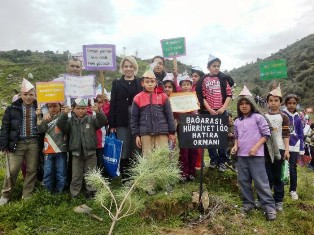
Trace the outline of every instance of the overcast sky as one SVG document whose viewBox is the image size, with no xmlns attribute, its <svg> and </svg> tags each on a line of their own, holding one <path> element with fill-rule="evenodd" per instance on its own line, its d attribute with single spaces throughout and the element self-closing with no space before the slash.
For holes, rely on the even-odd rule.
<svg viewBox="0 0 314 235">
<path fill-rule="evenodd" d="M 197 65 L 206 70 L 208 54 L 212 54 L 222 59 L 222 70 L 236 68 L 256 60 L 257 57 L 264 58 L 308 35 L 314 33 L 314 5 L 313 0 L 243 0 L 239 1 L 215 0 L 80 0 L 73 1 L 54 0 L 0 0 L 0 19 L 1 25 L 0 32 L 0 50 L 4 51 L 13 49 L 39 51 L 49 50 L 62 52 L 68 50 L 72 53 L 81 52 L 83 44 L 116 44 L 117 55 L 123 55 L 125 46 L 125 55 L 134 55 L 137 50 L 140 58 L 145 59 L 162 54 L 159 40 L 180 37 L 186 37 L 187 56 L 178 57 L 178 60 L 189 65 Z"/>
</svg>

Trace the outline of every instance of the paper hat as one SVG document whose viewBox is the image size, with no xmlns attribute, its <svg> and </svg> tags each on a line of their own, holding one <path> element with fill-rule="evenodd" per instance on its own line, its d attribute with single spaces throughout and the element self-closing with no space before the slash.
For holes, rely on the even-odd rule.
<svg viewBox="0 0 314 235">
<path fill-rule="evenodd" d="M 21 92 L 29 92 L 30 90 L 36 88 L 26 79 L 24 77 L 21 85 Z"/>
<path fill-rule="evenodd" d="M 215 56 L 211 54 L 209 54 L 208 62 L 210 62 L 218 58 L 218 57 Z"/>
<path fill-rule="evenodd" d="M 76 98 L 74 101 L 77 106 L 81 106 L 86 107 L 88 106 L 88 99 L 84 98 Z"/>
<path fill-rule="evenodd" d="M 281 93 L 280 83 L 277 88 L 274 89 L 270 92 L 268 93 L 271 94 L 273 96 L 282 97 L 282 91 Z"/>
<path fill-rule="evenodd" d="M 199 71 L 203 73 L 204 73 L 202 69 L 198 66 L 192 66 L 191 70 L 193 74 L 194 71 Z"/>
<path fill-rule="evenodd" d="M 163 80 L 164 81 L 174 81 L 174 75 L 171 73 L 167 73 Z"/>
<path fill-rule="evenodd" d="M 155 74 L 154 74 L 153 70 L 157 64 L 157 62 L 153 62 L 152 64 L 148 65 L 142 77 L 151 78 L 156 78 Z"/>
<path fill-rule="evenodd" d="M 181 83 L 184 81 L 188 81 L 192 83 L 193 81 L 191 77 L 190 77 L 186 71 L 182 74 L 179 74 L 177 78 L 178 81 L 181 86 Z"/>
<path fill-rule="evenodd" d="M 242 90 L 239 95 L 240 96 L 253 96 L 246 86 L 244 85 L 243 89 Z"/>
</svg>

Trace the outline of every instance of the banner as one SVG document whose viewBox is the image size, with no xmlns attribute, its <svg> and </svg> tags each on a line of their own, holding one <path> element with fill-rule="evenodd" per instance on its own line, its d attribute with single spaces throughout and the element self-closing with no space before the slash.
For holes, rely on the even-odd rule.
<svg viewBox="0 0 314 235">
<path fill-rule="evenodd" d="M 284 60 L 276 60 L 268 61 L 264 61 L 260 63 L 260 78 L 263 80 L 268 80 L 284 78 L 288 78 L 286 60 L 282 59 Z"/>
<path fill-rule="evenodd" d="M 99 70 L 106 70 L 115 71 L 116 69 L 116 52 L 115 45 L 105 44 L 95 44 L 93 45 L 83 45 L 83 58 L 85 70 L 92 70 L 90 71 Z"/>
<path fill-rule="evenodd" d="M 228 117 L 219 115 L 201 115 L 183 114 L 179 114 L 179 148 L 199 148 L 222 149 L 227 148 L 228 144 Z"/>
<path fill-rule="evenodd" d="M 90 75 L 78 77 L 79 76 L 65 75 L 65 96 L 75 98 L 91 98 L 96 96 L 95 87 L 95 75 Z"/>
<path fill-rule="evenodd" d="M 198 101 L 198 99 L 195 92 L 179 92 L 175 93 L 172 93 L 169 98 L 170 103 L 172 111 L 173 112 L 185 113 L 194 111 L 200 109 Z"/>
<path fill-rule="evenodd" d="M 175 57 L 182 56 L 186 55 L 186 48 L 185 39 L 184 37 L 180 37 L 178 38 L 166 39 L 160 40 L 162 49 L 163 57 L 167 58 L 171 58 Z"/>
<path fill-rule="evenodd" d="M 40 103 L 59 103 L 64 102 L 64 82 L 36 82 L 36 87 L 37 101 Z"/>
</svg>

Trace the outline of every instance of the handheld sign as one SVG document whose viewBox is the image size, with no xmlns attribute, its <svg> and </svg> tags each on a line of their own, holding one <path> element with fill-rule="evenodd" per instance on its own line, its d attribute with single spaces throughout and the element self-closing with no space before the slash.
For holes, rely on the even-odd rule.
<svg viewBox="0 0 314 235">
<path fill-rule="evenodd" d="M 183 37 L 178 37 L 180 38 L 164 39 L 160 40 L 162 49 L 163 57 L 168 58 L 173 58 L 186 55 L 186 49 L 185 38 Z"/>
<path fill-rule="evenodd" d="M 194 111 L 200 109 L 198 102 L 198 99 L 195 92 L 180 92 L 176 93 L 172 93 L 169 98 L 170 103 L 172 111 L 173 112 L 184 113 Z"/>
<path fill-rule="evenodd" d="M 91 75 L 83 76 L 79 77 L 70 75 L 65 75 L 65 84 L 66 82 L 65 91 L 65 96 L 73 98 L 91 98 L 96 96 L 95 87 L 95 75 Z"/>
<path fill-rule="evenodd" d="M 264 61 L 260 63 L 260 78 L 263 80 L 267 80 L 284 78 L 288 78 L 286 60 L 282 59 L 284 60 L 276 60 L 268 61 Z"/>
<path fill-rule="evenodd" d="M 228 117 L 219 115 L 212 116 L 210 115 L 201 115 L 183 114 L 179 114 L 179 147 L 186 148 L 201 148 L 220 149 L 227 148 L 228 142 Z"/>
<path fill-rule="evenodd" d="M 64 102 L 64 82 L 37 82 L 36 84 L 36 88 L 37 100 L 39 103 L 59 103 Z"/>
<path fill-rule="evenodd" d="M 93 45 L 83 45 L 83 58 L 85 70 L 89 70 L 93 71 L 98 70 L 106 70 L 115 71 L 116 69 L 116 52 L 115 45 L 107 44 L 95 44 Z"/>
</svg>

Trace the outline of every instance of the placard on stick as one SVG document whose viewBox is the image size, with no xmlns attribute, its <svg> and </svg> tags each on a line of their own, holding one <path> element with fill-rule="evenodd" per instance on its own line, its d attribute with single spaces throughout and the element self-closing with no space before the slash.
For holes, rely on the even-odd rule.
<svg viewBox="0 0 314 235">
<path fill-rule="evenodd" d="M 36 82 L 36 87 L 37 101 L 40 103 L 59 103 L 64 102 L 64 82 L 57 82 L 51 81 L 53 82 Z"/>
<path fill-rule="evenodd" d="M 220 149 L 227 148 L 228 142 L 228 117 L 219 115 L 216 116 L 206 115 L 179 114 L 179 147 L 186 148 L 201 148 Z"/>
<path fill-rule="evenodd" d="M 83 54 L 84 64 L 85 70 L 95 71 L 96 70 L 100 70 L 104 71 L 105 70 L 115 71 L 116 69 L 116 50 L 115 45 L 107 44 L 94 44 L 92 45 L 83 45 Z"/>
<path fill-rule="evenodd" d="M 172 58 L 186 55 L 186 47 L 185 38 L 183 37 L 177 37 L 179 38 L 165 39 L 160 40 L 162 49 L 163 57 L 168 58 Z"/>
<path fill-rule="evenodd" d="M 260 78 L 263 80 L 268 80 L 284 78 L 288 78 L 286 60 L 282 59 L 283 60 L 276 60 L 268 61 L 264 61 L 260 63 Z"/>
<path fill-rule="evenodd" d="M 77 76 L 67 75 L 65 75 L 65 80 L 66 84 L 65 91 L 65 96 L 73 98 L 91 98 L 96 96 L 95 87 L 95 77 L 94 75 L 90 75 L 79 77 L 79 82 Z"/>
</svg>

